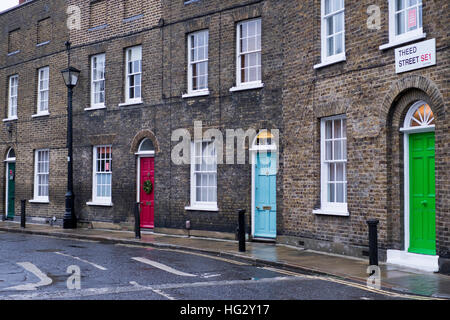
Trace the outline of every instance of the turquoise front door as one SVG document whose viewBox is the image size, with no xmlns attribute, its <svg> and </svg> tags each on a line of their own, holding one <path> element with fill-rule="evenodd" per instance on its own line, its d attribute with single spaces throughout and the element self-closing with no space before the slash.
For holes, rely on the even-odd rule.
<svg viewBox="0 0 450 320">
<path fill-rule="evenodd" d="M 276 171 L 277 166 L 276 161 L 276 154 L 273 152 L 268 152 L 266 153 L 259 153 L 256 155 L 255 174 L 255 192 L 254 225 L 254 236 L 264 238 L 276 238 Z"/>
</svg>

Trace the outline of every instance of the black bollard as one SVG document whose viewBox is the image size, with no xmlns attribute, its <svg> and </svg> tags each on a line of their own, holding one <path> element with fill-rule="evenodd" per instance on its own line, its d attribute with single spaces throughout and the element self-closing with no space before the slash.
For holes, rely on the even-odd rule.
<svg viewBox="0 0 450 320">
<path fill-rule="evenodd" d="M 378 266 L 378 253 L 377 234 L 377 225 L 380 221 L 376 219 L 368 219 L 367 223 L 369 227 L 369 264 Z"/>
<path fill-rule="evenodd" d="M 242 209 L 240 209 L 238 215 L 238 234 L 239 246 L 239 250 L 240 252 L 244 252 L 246 251 L 245 244 L 245 214 L 246 210 Z"/>
<path fill-rule="evenodd" d="M 137 201 L 134 212 L 135 218 L 135 238 L 137 239 L 141 239 L 140 222 L 140 203 L 138 202 Z"/>
<path fill-rule="evenodd" d="M 21 227 L 24 228 L 25 228 L 26 222 L 26 200 L 21 200 Z"/>
</svg>

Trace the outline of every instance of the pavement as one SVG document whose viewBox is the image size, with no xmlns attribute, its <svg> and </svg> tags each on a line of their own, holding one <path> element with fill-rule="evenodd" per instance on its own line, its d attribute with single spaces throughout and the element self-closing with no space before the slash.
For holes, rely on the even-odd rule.
<svg viewBox="0 0 450 320">
<path fill-rule="evenodd" d="M 369 264 L 368 260 L 314 251 L 296 247 L 272 243 L 246 242 L 246 252 L 239 252 L 237 241 L 171 235 L 155 233 L 147 231 L 142 232 L 141 239 L 136 239 L 134 232 L 102 229 L 65 229 L 55 226 L 28 223 L 25 228 L 20 228 L 20 223 L 9 221 L 0 221 L 0 231 L 11 232 L 21 232 L 40 235 L 115 243 L 119 243 L 131 245 L 188 250 L 232 258 L 236 258 L 258 264 L 262 264 L 292 270 L 341 278 L 363 284 L 367 284 L 368 275 L 367 270 Z M 450 299 L 450 276 L 437 273 L 425 272 L 398 266 L 380 263 L 380 280 L 381 288 L 408 294 L 439 298 Z"/>
</svg>

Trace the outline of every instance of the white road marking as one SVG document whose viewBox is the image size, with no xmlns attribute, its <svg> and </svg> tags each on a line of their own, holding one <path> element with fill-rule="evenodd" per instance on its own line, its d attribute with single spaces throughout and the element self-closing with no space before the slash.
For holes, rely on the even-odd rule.
<svg viewBox="0 0 450 320">
<path fill-rule="evenodd" d="M 176 275 L 190 277 L 196 277 L 197 275 L 192 274 L 179 271 L 168 266 L 142 257 L 134 257 L 131 259 L 138 261 L 152 266 L 158 268 L 162 270 Z"/>
<path fill-rule="evenodd" d="M 165 293 L 162 290 L 154 289 L 152 291 L 163 296 L 169 300 L 176 300 L 176 299 L 169 295 Z"/>
<path fill-rule="evenodd" d="M 38 288 L 37 287 L 49 285 L 52 283 L 52 279 L 50 278 L 33 264 L 29 262 L 19 262 L 21 263 L 16 263 L 21 266 L 28 271 L 32 273 L 40 279 L 41 280 L 37 283 L 33 283 L 14 286 L 13 287 L 9 287 L 2 290 L 35 290 Z"/>
<path fill-rule="evenodd" d="M 202 287 L 219 286 L 227 286 L 254 283 L 270 283 L 280 281 L 295 281 L 299 279 L 292 277 L 274 277 L 276 278 L 271 278 L 256 280 L 235 280 L 211 281 L 188 283 L 176 283 L 147 286 L 140 285 L 134 281 L 130 282 L 131 285 L 127 286 L 117 287 L 92 288 L 76 290 L 67 290 L 55 292 L 41 292 L 22 294 L 17 294 L 5 296 L 0 296 L 0 300 L 26 300 L 35 299 L 39 300 L 60 299 L 66 299 L 92 296 L 116 294 L 137 292 L 144 291 L 148 291 L 177 289 Z"/>
<path fill-rule="evenodd" d="M 187 254 L 194 255 L 225 262 L 237 265 L 250 265 L 247 263 L 238 261 L 221 257 L 212 255 L 205 254 L 193 251 L 181 250 L 180 249 L 162 248 L 148 247 L 140 245 L 124 244 L 118 243 L 120 244 L 116 244 L 117 246 L 121 246 L 137 248 L 146 249 L 165 251 L 176 252 Z"/>
<path fill-rule="evenodd" d="M 59 252 L 53 252 L 60 255 L 69 257 L 83 262 L 91 265 L 101 270 L 105 271 L 108 269 L 104 267 L 99 265 L 86 260 L 82 259 L 78 257 L 69 255 L 64 253 Z"/>
<path fill-rule="evenodd" d="M 220 274 L 216 274 L 204 273 L 206 274 L 202 274 L 201 277 L 204 278 L 209 278 L 216 277 L 220 276 Z"/>
</svg>

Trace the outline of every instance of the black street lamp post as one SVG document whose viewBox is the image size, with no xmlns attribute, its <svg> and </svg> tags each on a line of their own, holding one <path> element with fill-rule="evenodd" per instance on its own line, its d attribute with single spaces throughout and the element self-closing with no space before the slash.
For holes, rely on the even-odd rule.
<svg viewBox="0 0 450 320">
<path fill-rule="evenodd" d="M 68 89 L 67 128 L 68 167 L 67 188 L 67 192 L 65 195 L 65 212 L 63 220 L 63 229 L 72 229 L 77 227 L 77 220 L 74 211 L 73 177 L 73 165 L 72 128 L 73 130 L 72 121 L 72 104 L 73 88 L 76 86 L 80 72 L 79 70 L 70 66 L 70 41 L 65 43 L 68 53 L 68 68 L 61 71 L 63 76 L 64 81 Z"/>
</svg>

